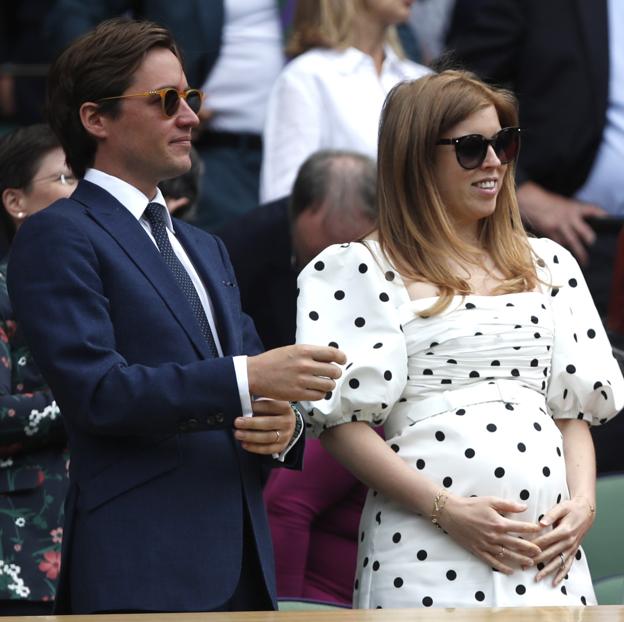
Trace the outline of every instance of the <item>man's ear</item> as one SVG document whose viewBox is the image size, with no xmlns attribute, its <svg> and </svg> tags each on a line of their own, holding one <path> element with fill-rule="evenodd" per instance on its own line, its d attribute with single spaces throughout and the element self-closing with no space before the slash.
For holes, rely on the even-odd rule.
<svg viewBox="0 0 624 622">
<path fill-rule="evenodd" d="M 107 135 L 107 128 L 104 115 L 102 114 L 99 105 L 93 102 L 84 102 L 81 106 L 79 111 L 82 124 L 87 132 L 97 138 L 104 139 Z"/>
<path fill-rule="evenodd" d="M 24 219 L 27 215 L 24 204 L 25 194 L 22 189 L 14 188 L 6 188 L 2 193 L 1 197 L 4 208 L 14 221 L 18 222 Z"/>
</svg>

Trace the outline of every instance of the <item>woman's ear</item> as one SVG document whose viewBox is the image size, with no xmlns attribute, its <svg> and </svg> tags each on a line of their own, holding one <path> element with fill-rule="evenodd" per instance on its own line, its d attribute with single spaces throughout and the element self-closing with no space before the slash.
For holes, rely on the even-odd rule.
<svg viewBox="0 0 624 622">
<path fill-rule="evenodd" d="M 28 215 L 25 208 L 25 193 L 23 189 L 13 188 L 6 188 L 2 193 L 1 197 L 3 206 L 14 222 L 19 223 Z"/>
<path fill-rule="evenodd" d="M 87 132 L 97 138 L 105 138 L 107 135 L 106 125 L 104 120 L 104 116 L 101 112 L 99 105 L 93 102 L 84 102 L 81 106 L 79 111 L 82 124 Z"/>
</svg>

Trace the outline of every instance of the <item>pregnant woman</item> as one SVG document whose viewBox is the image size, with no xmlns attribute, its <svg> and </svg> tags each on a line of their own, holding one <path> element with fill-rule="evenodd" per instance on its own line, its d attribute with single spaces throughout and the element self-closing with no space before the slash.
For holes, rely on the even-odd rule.
<svg viewBox="0 0 624 622">
<path fill-rule="evenodd" d="M 363 608 L 575 605 L 596 603 L 581 541 L 594 518 L 595 457 L 588 425 L 603 423 L 623 406 L 624 382 L 579 267 L 569 252 L 550 240 L 528 238 L 522 226 L 514 190 L 514 163 L 520 144 L 515 98 L 508 92 L 491 88 L 464 72 L 446 71 L 395 86 L 385 103 L 380 129 L 378 195 L 380 218 L 378 230 L 360 242 L 330 247 L 309 264 L 299 277 L 298 341 L 338 346 L 349 357 L 335 390 L 320 401 L 306 404 L 310 423 L 325 447 L 370 487 L 361 523 L 354 605 Z M 384 424 L 385 442 L 370 427 Z"/>
</svg>

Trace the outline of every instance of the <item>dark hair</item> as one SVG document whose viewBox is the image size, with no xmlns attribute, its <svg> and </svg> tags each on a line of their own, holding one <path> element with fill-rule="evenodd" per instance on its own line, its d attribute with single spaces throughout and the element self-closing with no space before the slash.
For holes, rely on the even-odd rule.
<svg viewBox="0 0 624 622">
<path fill-rule="evenodd" d="M 191 168 L 186 172 L 176 177 L 162 181 L 158 184 L 165 200 L 168 198 L 178 199 L 183 197 L 188 199 L 188 203 L 175 211 L 173 215 L 184 220 L 189 220 L 194 217 L 199 197 L 202 166 L 202 161 L 196 149 L 192 147 L 190 152 Z"/>
<path fill-rule="evenodd" d="M 324 201 L 328 201 L 330 209 L 349 211 L 359 210 L 373 221 L 377 221 L 376 192 L 376 166 L 372 159 L 359 153 L 345 150 L 320 150 L 308 157 L 300 167 L 293 188 L 289 204 L 289 213 L 291 222 L 305 210 L 319 205 Z"/>
<path fill-rule="evenodd" d="M 95 140 L 83 127 L 80 117 L 80 106 L 86 102 L 97 102 L 106 97 L 113 97 L 121 94 L 131 85 L 134 75 L 148 52 L 155 47 L 170 49 L 181 61 L 181 55 L 169 31 L 153 22 L 133 20 L 126 18 L 114 18 L 103 22 L 73 42 L 56 60 L 51 67 L 48 79 L 47 114 L 50 125 L 59 138 L 66 154 L 68 165 L 78 177 L 84 176 L 86 168 L 93 165 L 97 144 Z M 110 100 L 99 104 L 101 110 L 114 118 L 119 112 L 120 100 Z"/>
<path fill-rule="evenodd" d="M 0 137 L 0 198 L 6 189 L 11 188 L 29 190 L 30 185 L 38 170 L 42 160 L 49 152 L 61 147 L 60 142 L 47 124 L 35 124 L 17 129 Z M 0 212 L 0 223 L 5 232 L 7 239 L 11 240 L 15 232 L 15 224 L 5 209 L 2 201 L 2 208 Z"/>
</svg>

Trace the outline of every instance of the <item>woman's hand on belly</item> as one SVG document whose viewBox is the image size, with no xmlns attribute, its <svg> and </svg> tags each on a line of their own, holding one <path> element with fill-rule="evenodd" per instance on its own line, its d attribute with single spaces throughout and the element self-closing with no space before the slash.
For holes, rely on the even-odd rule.
<svg viewBox="0 0 624 622">
<path fill-rule="evenodd" d="M 525 504 L 496 497 L 465 497 L 449 495 L 445 506 L 438 519 L 442 528 L 458 543 L 490 566 L 506 574 L 512 574 L 514 567 L 529 567 L 535 564 L 535 558 L 542 552 L 539 546 L 529 540 L 543 528 L 536 523 L 514 520 L 505 516 L 509 514 L 521 513 L 527 509 Z"/>
<path fill-rule="evenodd" d="M 545 565 L 536 575 L 535 580 L 539 581 L 549 575 L 553 575 L 553 586 L 557 585 L 562 581 L 572 565 L 576 553 L 585 535 L 592 525 L 595 516 L 594 507 L 585 497 L 576 497 L 556 505 L 539 521 L 543 528 L 552 525 L 552 529 L 534 539 L 533 542 L 541 549 L 541 553 L 534 561 Z"/>
</svg>

